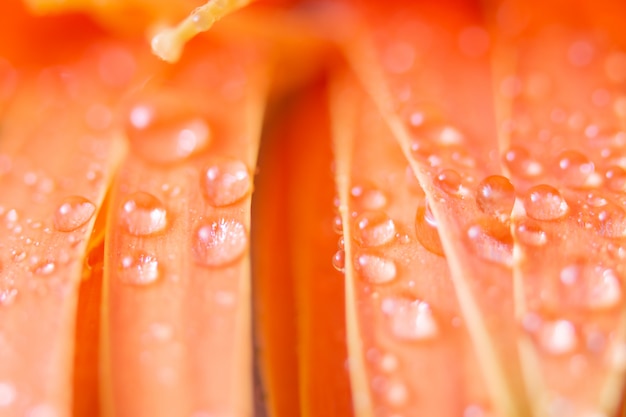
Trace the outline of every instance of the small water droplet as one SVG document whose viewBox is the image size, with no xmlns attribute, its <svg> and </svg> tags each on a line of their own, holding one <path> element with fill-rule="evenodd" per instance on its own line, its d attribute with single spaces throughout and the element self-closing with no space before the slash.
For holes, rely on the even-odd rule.
<svg viewBox="0 0 626 417">
<path fill-rule="evenodd" d="M 62 232 L 69 232 L 77 229 L 87 223 L 94 215 L 96 208 L 94 204 L 86 198 L 79 196 L 71 196 L 66 198 L 65 198 L 55 211 L 53 219 L 53 223 L 56 229 Z"/>
<path fill-rule="evenodd" d="M 362 276 L 367 281 L 373 283 L 380 284 L 389 282 L 395 279 L 397 275 L 397 268 L 394 261 L 383 256 L 370 253 L 359 253 L 355 258 L 354 267 Z"/>
<path fill-rule="evenodd" d="M 385 208 L 388 202 L 385 194 L 380 189 L 370 186 L 362 185 L 358 185 L 351 188 L 351 196 L 353 197 L 355 206 L 359 209 L 368 210 L 379 210 Z"/>
<path fill-rule="evenodd" d="M 13 384 L 5 381 L 0 381 L 0 408 L 10 406 L 15 400 L 17 396 L 17 391 Z"/>
<path fill-rule="evenodd" d="M 379 365 L 380 370 L 386 373 L 390 373 L 394 372 L 399 368 L 399 362 L 398 357 L 390 353 L 386 353 L 380 358 Z"/>
<path fill-rule="evenodd" d="M 429 251 L 440 256 L 445 256 L 438 231 L 437 222 L 431 210 L 427 200 L 425 200 L 425 204 L 418 207 L 416 214 L 415 228 L 417 240 Z"/>
<path fill-rule="evenodd" d="M 56 265 L 54 261 L 50 260 L 43 260 L 45 261 L 38 262 L 34 265 L 33 270 L 34 273 L 38 275 L 46 276 L 50 275 L 55 272 L 56 266 Z"/>
<path fill-rule="evenodd" d="M 344 272 L 345 270 L 345 251 L 341 249 L 334 254 L 332 261 L 332 264 L 335 269 L 340 272 Z"/>
<path fill-rule="evenodd" d="M 578 344 L 578 338 L 575 327 L 570 321 L 564 320 L 542 322 L 538 331 L 538 339 L 541 346 L 546 352 L 552 355 L 562 355 L 570 353 L 574 351 Z"/>
<path fill-rule="evenodd" d="M 155 98 L 151 98 L 144 103 L 138 104 L 131 109 L 128 122 L 125 128 L 132 148 L 135 153 L 145 160 L 157 164 L 169 164 L 178 162 L 203 150 L 207 147 L 211 139 L 211 128 L 203 116 L 182 109 L 180 105 L 181 97 L 174 95 L 168 98 L 165 94 Z"/>
<path fill-rule="evenodd" d="M 543 184 L 535 186 L 530 189 L 525 197 L 523 202 L 527 215 L 533 219 L 547 221 L 560 219 L 568 213 L 568 205 L 558 190 L 548 185 Z"/>
<path fill-rule="evenodd" d="M 479 209 L 484 213 L 497 219 L 503 222 L 507 220 L 510 216 L 515 202 L 515 188 L 507 178 L 497 175 L 487 177 L 480 182 L 477 188 L 476 199 Z"/>
<path fill-rule="evenodd" d="M 606 183 L 608 187 L 611 191 L 620 192 L 626 191 L 626 170 L 625 170 L 619 166 L 610 166 L 605 173 Z"/>
<path fill-rule="evenodd" d="M 333 217 L 333 230 L 338 234 L 342 234 L 343 232 L 343 224 L 341 216 L 337 215 Z"/>
<path fill-rule="evenodd" d="M 225 206 L 236 203 L 245 197 L 248 193 L 250 189 L 250 176 L 247 167 L 242 161 L 234 160 L 224 160 L 208 167 L 204 172 L 201 179 L 203 192 L 209 203 L 214 206 L 218 207 Z"/>
<path fill-rule="evenodd" d="M 574 308 L 595 310 L 608 309 L 614 307 L 620 303 L 623 296 L 619 277 L 614 269 L 592 264 L 585 261 L 581 261 L 565 266 L 560 273 L 560 281 L 562 285 L 562 291 L 559 297 L 560 301 L 565 304 Z"/>
<path fill-rule="evenodd" d="M 579 187 L 583 185 L 591 174 L 594 172 L 594 164 L 584 155 L 579 152 L 572 150 L 568 150 L 563 152 L 558 156 L 554 171 L 555 176 L 565 184 L 574 187 Z"/>
<path fill-rule="evenodd" d="M 532 222 L 523 220 L 518 223 L 515 228 L 515 236 L 523 243 L 530 246 L 544 246 L 547 242 L 547 235 L 545 231 L 538 225 Z"/>
<path fill-rule="evenodd" d="M 163 231 L 167 225 L 167 212 L 161 201 L 156 197 L 151 194 L 144 192 L 136 192 L 126 197 L 121 207 L 120 216 L 120 220 L 128 233 L 137 236 L 142 236 L 151 235 Z"/>
<path fill-rule="evenodd" d="M 451 169 L 445 169 L 439 173 L 436 178 L 435 181 L 438 187 L 448 194 L 452 195 L 457 196 L 461 194 L 462 182 L 462 178 L 460 174 L 456 171 Z"/>
<path fill-rule="evenodd" d="M 395 224 L 392 219 L 383 212 L 379 211 L 374 212 L 366 212 L 358 216 L 355 221 L 355 238 L 362 246 L 367 247 L 380 246 L 390 242 L 395 238 L 396 232 Z"/>
<path fill-rule="evenodd" d="M 504 155 L 504 162 L 512 174 L 518 176 L 526 178 L 531 178 L 540 175 L 543 171 L 542 165 L 531 157 L 528 151 L 524 148 L 513 146 Z"/>
<path fill-rule="evenodd" d="M 247 248 L 248 244 L 248 237 L 247 232 L 243 224 L 233 219 L 220 218 L 215 220 L 205 221 L 198 226 L 194 234 L 192 246 L 193 256 L 196 262 L 202 265 L 212 267 L 225 265 L 233 262 L 242 256 Z"/>
<path fill-rule="evenodd" d="M 475 254 L 487 261 L 507 266 L 511 266 L 513 262 L 513 242 L 508 228 L 503 226 L 489 228 L 482 224 L 476 224 L 468 227 L 467 234 L 471 247 Z"/>
<path fill-rule="evenodd" d="M 145 285 L 150 284 L 156 281 L 160 274 L 160 265 L 155 255 L 142 251 L 136 251 L 129 254 L 122 256 L 118 269 L 118 277 L 122 282 L 133 285 Z"/>
<path fill-rule="evenodd" d="M 397 297 L 385 297 L 381 303 L 381 310 L 387 317 L 390 330 L 393 335 L 400 339 L 411 341 L 420 341 L 431 340 L 437 336 L 439 332 L 438 327 L 429 304 L 423 301 Z"/>
</svg>

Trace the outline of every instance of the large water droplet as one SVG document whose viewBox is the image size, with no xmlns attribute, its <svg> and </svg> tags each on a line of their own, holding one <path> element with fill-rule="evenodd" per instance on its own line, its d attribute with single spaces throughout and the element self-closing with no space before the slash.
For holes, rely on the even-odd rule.
<svg viewBox="0 0 626 417">
<path fill-rule="evenodd" d="M 512 252 L 513 248 L 513 242 L 508 228 L 504 226 L 489 228 L 482 224 L 476 224 L 469 227 L 467 231 L 467 235 L 471 247 L 474 253 L 481 258 L 487 261 L 507 266 L 511 266 L 513 262 Z"/>
<path fill-rule="evenodd" d="M 622 290 L 619 277 L 614 269 L 592 264 L 584 261 L 580 261 L 569 265 L 563 268 L 560 273 L 560 282 L 562 286 L 562 290 L 559 298 L 561 302 L 574 308 L 598 310 L 611 308 L 617 306 L 622 300 Z"/>
<path fill-rule="evenodd" d="M 444 256 L 444 253 L 438 231 L 437 222 L 433 215 L 427 200 L 425 200 L 425 205 L 419 206 L 416 213 L 415 230 L 418 241 L 429 251 L 440 256 Z"/>
<path fill-rule="evenodd" d="M 142 251 L 134 251 L 132 253 L 122 256 L 118 268 L 118 276 L 121 281 L 128 284 L 137 285 L 146 285 L 156 281 L 160 274 L 160 265 L 155 255 Z"/>
<path fill-rule="evenodd" d="M 482 212 L 499 220 L 504 222 L 510 217 L 515 201 L 515 188 L 507 178 L 497 175 L 487 177 L 480 182 L 477 188 L 476 197 L 477 205 Z"/>
<path fill-rule="evenodd" d="M 129 233 L 136 236 L 142 236 L 154 234 L 163 231 L 167 225 L 167 212 L 161 201 L 156 197 L 151 194 L 144 192 L 135 192 L 126 198 L 121 207 L 120 220 Z"/>
<path fill-rule="evenodd" d="M 54 214 L 53 223 L 56 229 L 62 232 L 69 232 L 77 229 L 82 226 L 90 220 L 94 214 L 96 209 L 95 205 L 90 201 L 83 197 L 79 196 L 71 196 L 64 199 L 62 203 L 57 208 Z"/>
<path fill-rule="evenodd" d="M 511 174 L 522 177 L 529 178 L 535 177 L 539 175 L 543 172 L 543 167 L 539 162 L 533 159 L 525 148 L 514 146 L 509 149 L 504 155 L 504 162 L 508 168 Z"/>
<path fill-rule="evenodd" d="M 531 188 L 528 192 L 524 199 L 524 207 L 528 216 L 534 219 L 547 221 L 556 220 L 566 215 L 568 211 L 568 205 L 558 190 L 548 185 L 542 184 Z"/>
<path fill-rule="evenodd" d="M 204 221 L 197 227 L 193 237 L 192 250 L 193 256 L 196 262 L 202 265 L 212 267 L 225 265 L 231 263 L 241 257 L 247 248 L 248 244 L 248 237 L 247 232 L 243 224 L 233 219 L 220 218 L 215 220 Z"/>
<path fill-rule="evenodd" d="M 557 162 L 554 170 L 555 176 L 565 184 L 574 187 L 579 187 L 583 185 L 594 170 L 594 164 L 584 155 L 579 152 L 571 150 L 562 152 L 558 157 Z"/>
<path fill-rule="evenodd" d="M 387 317 L 390 330 L 393 335 L 400 339 L 412 341 L 419 341 L 430 340 L 434 338 L 438 335 L 439 330 L 431 309 L 428 303 L 420 300 L 413 300 L 397 297 L 387 297 L 381 301 L 381 308 L 383 312 Z"/>
<path fill-rule="evenodd" d="M 229 205 L 237 202 L 244 198 L 248 193 L 250 189 L 250 176 L 247 167 L 242 161 L 234 160 L 224 160 L 208 167 L 204 172 L 201 180 L 203 192 L 205 196 L 210 204 L 217 207 Z"/>
<path fill-rule="evenodd" d="M 126 125 L 126 131 L 132 148 L 135 153 L 147 161 L 158 164 L 168 164 L 177 162 L 199 152 L 207 147 L 211 139 L 211 129 L 204 117 L 189 111 L 181 110 L 180 102 L 181 98 L 177 96 L 169 97 L 164 97 L 153 98 L 136 105 L 130 110 L 129 119 Z"/>
<path fill-rule="evenodd" d="M 370 253 L 359 253 L 355 258 L 354 264 L 356 269 L 366 281 L 373 283 L 380 284 L 389 282 L 395 279 L 397 275 L 397 268 L 394 261 L 383 256 Z"/>
<path fill-rule="evenodd" d="M 339 249 L 334 255 L 332 260 L 332 264 L 335 269 L 340 272 L 344 272 L 345 268 L 345 252 L 343 249 Z"/>
<path fill-rule="evenodd" d="M 575 327 L 570 321 L 564 320 L 557 320 L 553 321 L 548 321 L 541 324 L 538 331 L 538 339 L 541 346 L 546 352 L 552 355 L 562 355 L 570 353 L 574 351 L 578 344 L 578 339 Z"/>
<path fill-rule="evenodd" d="M 383 212 L 377 211 L 379 212 L 366 212 L 357 217 L 355 221 L 355 237 L 360 244 L 365 247 L 379 246 L 391 242 L 394 238 L 396 234 L 395 222 Z"/>
</svg>

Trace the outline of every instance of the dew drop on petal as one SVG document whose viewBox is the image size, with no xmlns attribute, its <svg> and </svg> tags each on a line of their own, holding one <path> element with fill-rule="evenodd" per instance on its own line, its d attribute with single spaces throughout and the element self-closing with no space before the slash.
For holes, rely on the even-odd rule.
<svg viewBox="0 0 626 417">
<path fill-rule="evenodd" d="M 541 324 L 538 330 L 538 340 L 543 350 L 552 355 L 562 355 L 570 353 L 574 351 L 578 344 L 578 338 L 575 327 L 572 322 L 565 320 L 556 320 L 554 321 L 546 321 Z"/>
<path fill-rule="evenodd" d="M 167 225 L 167 212 L 161 201 L 156 197 L 151 194 L 144 192 L 135 192 L 126 197 L 121 206 L 120 216 L 120 220 L 128 233 L 137 236 L 142 236 L 151 235 L 163 231 Z"/>
<path fill-rule="evenodd" d="M 62 232 L 69 232 L 77 229 L 87 223 L 93 216 L 96 210 L 95 206 L 92 202 L 85 198 L 80 196 L 71 196 L 64 199 L 54 212 L 53 223 L 55 228 Z"/>
<path fill-rule="evenodd" d="M 439 330 L 431 308 L 429 304 L 423 301 L 397 297 L 385 297 L 381 303 L 381 309 L 387 319 L 390 331 L 396 338 L 409 341 L 420 341 L 431 340 L 438 336 Z"/>
<path fill-rule="evenodd" d="M 571 150 L 568 150 L 561 153 L 558 157 L 554 172 L 555 176 L 565 184 L 570 186 L 577 187 L 582 186 L 590 175 L 594 172 L 594 164 L 584 155 L 579 152 Z"/>
<path fill-rule="evenodd" d="M 462 183 L 462 178 L 460 174 L 456 171 L 451 169 L 443 169 L 437 176 L 435 180 L 435 184 L 445 192 L 451 195 L 460 195 L 461 191 Z"/>
<path fill-rule="evenodd" d="M 118 276 L 121 281 L 127 284 L 136 285 L 145 285 L 150 284 L 156 281 L 160 274 L 160 265 L 155 255 L 142 251 L 137 250 L 125 255 L 121 256 L 120 262 L 118 266 Z"/>
<path fill-rule="evenodd" d="M 477 188 L 476 195 L 476 201 L 479 208 L 485 214 L 503 221 L 510 217 L 515 201 L 515 188 L 507 178 L 497 175 L 487 177 L 480 182 Z"/>
<path fill-rule="evenodd" d="M 44 276 L 48 276 L 52 274 L 53 274 L 56 269 L 56 264 L 54 261 L 50 260 L 45 260 L 38 262 L 34 265 L 33 270 L 33 272 L 37 275 Z"/>
<path fill-rule="evenodd" d="M 225 160 L 207 167 L 203 173 L 201 180 L 203 194 L 207 199 L 210 204 L 216 207 L 226 206 L 237 202 L 244 198 L 248 193 L 250 189 L 250 176 L 247 167 L 242 161 L 234 160 Z"/>
<path fill-rule="evenodd" d="M 397 268 L 394 261 L 383 256 L 369 253 L 361 253 L 356 255 L 354 265 L 357 272 L 359 272 L 365 281 L 372 283 L 380 284 L 389 282 L 395 279 L 397 275 Z"/>
<path fill-rule="evenodd" d="M 199 264 L 204 266 L 215 267 L 232 263 L 242 256 L 248 247 L 248 236 L 244 225 L 236 220 L 232 219 L 219 218 L 214 220 L 204 221 L 195 230 L 192 243 L 192 252 L 194 260 Z"/>
<path fill-rule="evenodd" d="M 543 184 L 532 187 L 528 192 L 523 201 L 524 207 L 528 216 L 533 219 L 547 221 L 560 219 L 567 214 L 569 208 L 566 202 L 558 190 L 548 185 Z"/>
<path fill-rule="evenodd" d="M 367 247 L 380 246 L 390 242 L 395 238 L 396 232 L 395 224 L 389 216 L 383 212 L 379 211 L 375 212 L 369 211 L 358 216 L 355 220 L 355 237 L 362 246 Z"/>
<path fill-rule="evenodd" d="M 437 222 L 431 210 L 427 200 L 426 200 L 424 205 L 419 205 L 416 213 L 415 230 L 418 241 L 429 251 L 440 256 L 444 256 L 444 253 L 439 234 Z"/>
<path fill-rule="evenodd" d="M 608 187 L 611 191 L 620 192 L 626 191 L 626 170 L 619 166 L 611 166 L 606 170 L 605 175 L 606 183 Z"/>
<path fill-rule="evenodd" d="M 341 249 L 340 248 L 334 255 L 332 259 L 332 264 L 335 269 L 340 272 L 344 272 L 345 268 L 345 251 Z"/>
</svg>

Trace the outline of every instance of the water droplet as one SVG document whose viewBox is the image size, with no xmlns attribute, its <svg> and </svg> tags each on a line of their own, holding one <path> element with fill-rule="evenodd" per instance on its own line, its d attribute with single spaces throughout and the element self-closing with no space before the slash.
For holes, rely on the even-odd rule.
<svg viewBox="0 0 626 417">
<path fill-rule="evenodd" d="M 214 206 L 218 207 L 225 206 L 236 203 L 245 197 L 248 193 L 250 189 L 250 176 L 247 167 L 242 161 L 234 160 L 224 160 L 210 166 L 205 170 L 201 179 L 203 192 L 209 203 Z"/>
<path fill-rule="evenodd" d="M 565 320 L 545 321 L 540 326 L 538 336 L 539 343 L 546 352 L 552 355 L 562 355 L 570 353 L 574 351 L 578 344 L 578 339 L 575 327 L 570 321 Z"/>
<path fill-rule="evenodd" d="M 530 246 L 544 246 L 547 242 L 547 234 L 540 226 L 529 221 L 525 221 L 523 220 L 518 223 L 515 228 L 515 236 L 523 243 Z"/>
<path fill-rule="evenodd" d="M 355 238 L 361 245 L 365 247 L 380 246 L 390 242 L 395 238 L 396 232 L 395 224 L 392 219 L 387 216 L 384 212 L 378 211 L 376 212 L 366 212 L 358 216 L 355 221 Z"/>
<path fill-rule="evenodd" d="M 363 185 L 358 185 L 351 188 L 351 195 L 354 200 L 354 204 L 358 209 L 369 210 L 379 210 L 385 208 L 388 202 L 385 194 L 381 190 L 371 186 Z"/>
<path fill-rule="evenodd" d="M 395 279 L 397 275 L 397 268 L 395 262 L 392 260 L 382 256 L 369 253 L 359 253 L 355 258 L 355 268 L 362 276 L 367 281 L 373 283 L 380 284 L 389 282 Z"/>
<path fill-rule="evenodd" d="M 408 400 L 409 396 L 408 388 L 403 382 L 396 380 L 389 382 L 386 387 L 385 398 L 388 404 L 393 407 L 400 407 L 406 404 Z"/>
<path fill-rule="evenodd" d="M 527 150 L 523 148 L 513 146 L 504 155 L 504 162 L 513 175 L 529 178 L 538 176 L 543 172 L 543 168 L 540 163 L 532 158 Z"/>
<path fill-rule="evenodd" d="M 36 264 L 33 268 L 33 272 L 38 275 L 46 276 L 50 275 L 55 272 L 56 266 L 56 265 L 54 261 L 50 260 L 43 260 L 45 261 L 37 262 Z"/>
<path fill-rule="evenodd" d="M 619 277 L 614 269 L 592 264 L 585 261 L 581 261 L 565 266 L 560 273 L 560 282 L 562 285 L 562 291 L 559 297 L 561 302 L 574 308 L 598 310 L 603 309 L 608 309 L 616 306 L 622 301 L 622 291 Z"/>
<path fill-rule="evenodd" d="M 561 153 L 558 158 L 558 162 L 555 167 L 554 173 L 557 178 L 569 186 L 578 187 L 582 186 L 590 175 L 594 172 L 594 164 L 584 155 L 579 152 L 571 150 L 568 150 Z"/>
<path fill-rule="evenodd" d="M 87 223 L 94 215 L 96 208 L 92 202 L 81 196 L 72 196 L 65 198 L 55 211 L 53 219 L 53 223 L 56 229 L 62 232 L 69 232 L 77 229 Z"/>
<path fill-rule="evenodd" d="M 619 166 L 610 166 L 605 173 L 606 183 L 609 189 L 616 192 L 622 192 L 626 190 L 626 170 L 625 170 Z"/>
<path fill-rule="evenodd" d="M 597 209 L 596 216 L 598 230 L 603 236 L 611 238 L 620 238 L 626 235 L 626 211 L 618 205 L 612 202 L 607 201 L 606 204 Z"/>
<path fill-rule="evenodd" d="M 515 188 L 507 178 L 498 175 L 494 175 L 485 178 L 479 184 L 477 188 L 476 199 L 479 209 L 484 213 L 501 221 L 505 221 L 510 217 L 515 201 Z"/>
<path fill-rule="evenodd" d="M 379 365 L 380 370 L 386 373 L 390 373 L 394 372 L 398 369 L 399 365 L 399 361 L 397 357 L 390 353 L 386 353 L 380 358 Z"/>
<path fill-rule="evenodd" d="M 340 272 L 344 272 L 345 270 L 345 251 L 340 249 L 334 255 L 332 260 L 332 264 L 335 269 Z"/>
<path fill-rule="evenodd" d="M 17 396 L 17 390 L 12 384 L 8 382 L 0 381 L 0 408 L 7 407 L 13 403 Z"/>
<path fill-rule="evenodd" d="M 130 254 L 122 256 L 118 269 L 118 276 L 121 281 L 128 284 L 137 285 L 145 285 L 150 284 L 156 281 L 160 274 L 160 265 L 155 255 L 142 251 L 136 251 Z"/>
<path fill-rule="evenodd" d="M 460 195 L 462 186 L 462 178 L 460 174 L 456 171 L 451 169 L 445 169 L 438 174 L 434 182 L 444 191 L 448 194 L 458 196 L 456 195 Z"/>
<path fill-rule="evenodd" d="M 248 238 L 246 230 L 243 224 L 233 219 L 220 218 L 220 219 L 202 222 L 196 229 L 192 246 L 193 256 L 196 262 L 202 265 L 212 267 L 225 265 L 231 263 L 241 257 L 247 248 L 248 244 Z"/>
<path fill-rule="evenodd" d="M 135 192 L 127 197 L 121 206 L 120 219 L 128 233 L 137 236 L 143 236 L 158 233 L 164 230 L 167 225 L 167 212 L 161 201 L 156 197 L 151 194 L 144 192 Z"/>
<path fill-rule="evenodd" d="M 469 227 L 467 233 L 471 247 L 475 254 L 487 261 L 508 266 L 511 266 L 513 262 L 512 249 L 513 251 L 513 242 L 508 228 L 498 223 L 499 227 L 493 227 L 489 228 L 482 224 L 476 224 Z"/>
<path fill-rule="evenodd" d="M 343 224 L 341 216 L 337 215 L 333 217 L 333 230 L 338 234 L 342 234 L 343 232 Z"/>
<path fill-rule="evenodd" d="M 416 213 L 415 230 L 418 241 L 429 251 L 440 256 L 444 256 L 444 252 L 442 246 L 437 226 L 437 222 L 433 215 L 427 200 L 425 200 L 425 204 L 423 206 L 419 206 Z"/>
<path fill-rule="evenodd" d="M 430 340 L 438 336 L 439 330 L 431 309 L 428 303 L 420 300 L 413 300 L 397 297 L 387 297 L 381 301 L 381 310 L 387 317 L 390 330 L 393 335 L 400 339 L 411 341 L 421 341 Z"/>
<path fill-rule="evenodd" d="M 542 184 L 531 188 L 528 192 L 524 199 L 524 207 L 528 216 L 534 219 L 547 221 L 556 220 L 566 215 L 568 211 L 568 205 L 558 190 L 548 185 Z"/>
<path fill-rule="evenodd" d="M 131 109 L 126 130 L 132 148 L 135 153 L 147 161 L 157 164 L 169 164 L 178 162 L 203 150 L 207 147 L 211 139 L 211 129 L 204 117 L 191 111 L 182 110 L 180 103 L 183 99 L 178 96 L 168 97 L 164 95 L 136 105 Z"/>
</svg>

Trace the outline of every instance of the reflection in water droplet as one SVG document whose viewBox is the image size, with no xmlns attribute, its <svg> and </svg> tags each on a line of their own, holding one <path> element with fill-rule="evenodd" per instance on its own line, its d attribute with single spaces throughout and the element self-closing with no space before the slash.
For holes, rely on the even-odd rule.
<svg viewBox="0 0 626 417">
<path fill-rule="evenodd" d="M 467 234 L 472 250 L 476 255 L 485 260 L 491 262 L 507 266 L 511 266 L 513 262 L 513 242 L 508 227 L 498 227 L 491 230 L 480 224 L 476 224 L 468 227 Z"/>
<path fill-rule="evenodd" d="M 429 251 L 440 256 L 444 256 L 444 252 L 442 246 L 437 226 L 437 222 L 432 213 L 427 200 L 425 200 L 425 205 L 417 207 L 415 226 L 416 236 L 419 242 Z"/>
<path fill-rule="evenodd" d="M 542 184 L 531 188 L 528 192 L 524 199 L 524 207 L 528 216 L 534 219 L 547 221 L 556 220 L 566 215 L 568 211 L 568 205 L 558 190 L 548 185 Z"/>
<path fill-rule="evenodd" d="M 366 212 L 357 217 L 355 221 L 355 238 L 362 246 L 367 247 L 380 246 L 390 242 L 395 238 L 396 230 L 393 220 L 387 216 L 384 212 L 379 211 L 375 212 Z"/>
<path fill-rule="evenodd" d="M 47 276 L 53 274 L 56 268 L 56 265 L 54 261 L 50 260 L 43 260 L 45 261 L 38 262 L 33 268 L 33 272 L 38 275 Z"/>
<path fill-rule="evenodd" d="M 515 236 L 523 243 L 530 246 L 544 246 L 547 242 L 547 234 L 540 226 L 529 221 L 521 221 L 516 225 L 515 232 Z"/>
<path fill-rule="evenodd" d="M 456 171 L 451 169 L 445 169 L 439 173 L 434 182 L 444 191 L 448 194 L 453 195 L 460 195 L 462 184 L 462 178 L 460 174 Z"/>
<path fill-rule="evenodd" d="M 121 206 L 120 219 L 126 230 L 131 234 L 137 236 L 142 236 L 154 234 L 163 231 L 167 225 L 167 214 L 165 208 L 160 200 L 151 194 L 143 192 L 135 192 L 127 197 Z"/>
<path fill-rule="evenodd" d="M 95 205 L 90 201 L 83 197 L 79 196 L 72 196 L 64 199 L 62 203 L 57 208 L 54 214 L 53 223 L 56 229 L 62 232 L 69 232 L 77 229 L 82 226 L 90 220 L 94 214 L 96 209 Z"/>
<path fill-rule="evenodd" d="M 381 310 L 387 317 L 391 333 L 396 337 L 400 339 L 412 341 L 419 341 L 430 340 L 436 337 L 439 331 L 438 327 L 429 304 L 423 301 L 396 297 L 387 297 L 381 301 Z"/>
<path fill-rule="evenodd" d="M 356 271 L 360 273 L 364 280 L 373 283 L 380 284 L 389 282 L 395 279 L 397 274 L 397 270 L 395 262 L 392 260 L 379 255 L 368 253 L 359 253 L 355 258 L 354 264 Z"/>
<path fill-rule="evenodd" d="M 193 256 L 196 262 L 202 265 L 212 267 L 220 266 L 232 263 L 241 257 L 247 248 L 248 244 L 248 237 L 247 232 L 243 224 L 233 219 L 220 218 L 215 220 L 204 221 L 197 227 L 193 237 L 192 248 Z"/>
<path fill-rule="evenodd" d="M 242 161 L 234 160 L 224 160 L 208 167 L 204 172 L 201 179 L 203 193 L 210 204 L 217 207 L 229 205 L 237 202 L 244 198 L 248 193 L 250 189 L 250 178 L 247 167 Z"/>
<path fill-rule="evenodd" d="M 17 391 L 13 384 L 4 381 L 0 381 L 0 408 L 7 407 L 13 403 L 17 396 Z"/>
<path fill-rule="evenodd" d="M 160 272 L 160 266 L 156 256 L 142 251 L 136 251 L 129 254 L 122 256 L 118 268 L 118 278 L 125 283 L 135 285 L 146 285 L 156 281 L 158 279 Z"/>
<path fill-rule="evenodd" d="M 585 261 L 581 261 L 565 266 L 560 273 L 560 281 L 562 288 L 559 298 L 562 303 L 573 308 L 597 310 L 608 309 L 617 306 L 621 301 L 623 296 L 619 277 L 614 269 L 592 264 Z"/>
<path fill-rule="evenodd" d="M 541 346 L 547 353 L 554 355 L 563 355 L 573 352 L 576 348 L 578 344 L 578 339 L 574 325 L 570 321 L 564 320 L 551 321 L 543 322 L 539 328 L 538 339 Z"/>
<path fill-rule="evenodd" d="M 133 107 L 130 112 L 126 130 L 132 148 L 135 153 L 147 161 L 158 164 L 168 164 L 180 161 L 205 149 L 209 144 L 211 137 L 211 129 L 204 117 L 180 110 L 180 97 L 160 97 Z"/>
<path fill-rule="evenodd" d="M 344 272 L 345 268 L 345 251 L 341 249 L 334 254 L 332 261 L 332 264 L 335 269 L 340 272 Z"/>
<path fill-rule="evenodd" d="M 528 151 L 524 148 L 513 146 L 504 155 L 504 162 L 513 175 L 527 178 L 539 176 L 543 171 L 542 165 L 536 160 L 532 159 Z"/>
<path fill-rule="evenodd" d="M 561 153 L 558 157 L 554 172 L 555 176 L 568 186 L 579 187 L 583 185 L 591 174 L 594 172 L 594 164 L 584 155 L 579 152 L 570 150 Z"/>
<path fill-rule="evenodd" d="M 480 210 L 484 213 L 497 219 L 503 222 L 507 220 L 510 216 L 515 202 L 515 188 L 507 178 L 497 175 L 487 177 L 480 182 L 477 188 L 476 197 L 476 201 Z"/>
</svg>

